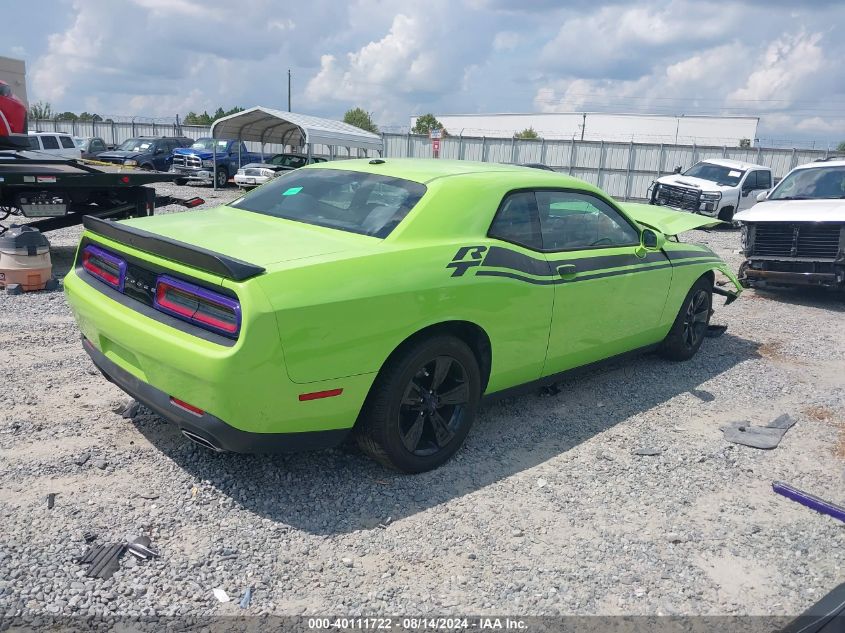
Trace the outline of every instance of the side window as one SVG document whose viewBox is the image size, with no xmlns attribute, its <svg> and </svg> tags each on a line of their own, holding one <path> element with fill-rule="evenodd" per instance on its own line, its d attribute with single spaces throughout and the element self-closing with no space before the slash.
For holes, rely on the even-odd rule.
<svg viewBox="0 0 845 633">
<path fill-rule="evenodd" d="M 61 142 L 63 148 L 70 149 L 75 149 L 76 147 L 71 137 L 66 136 L 62 136 L 58 138 L 60 138 Z"/>
<path fill-rule="evenodd" d="M 56 137 L 51 135 L 40 136 L 44 149 L 59 149 L 59 145 L 58 141 Z"/>
<path fill-rule="evenodd" d="M 540 227 L 537 217 L 537 205 L 534 192 L 517 192 L 506 195 L 499 208 L 488 232 L 488 236 L 537 250 L 542 250 L 542 242 L 540 232 Z"/>
<path fill-rule="evenodd" d="M 756 172 L 757 174 L 757 189 L 769 189 L 772 187 L 771 176 L 771 172 L 761 170 Z"/>
<path fill-rule="evenodd" d="M 30 148 L 36 150 L 40 150 L 41 148 L 38 137 L 34 135 L 30 136 L 29 137 Z"/>
<path fill-rule="evenodd" d="M 89 152 L 96 152 L 105 151 L 105 147 L 102 141 L 98 139 L 93 139 L 90 144 Z"/>
<path fill-rule="evenodd" d="M 635 245 L 639 243 L 639 233 L 631 224 L 606 202 L 592 195 L 568 191 L 537 191 L 536 196 L 544 250 L 553 251 Z"/>
</svg>

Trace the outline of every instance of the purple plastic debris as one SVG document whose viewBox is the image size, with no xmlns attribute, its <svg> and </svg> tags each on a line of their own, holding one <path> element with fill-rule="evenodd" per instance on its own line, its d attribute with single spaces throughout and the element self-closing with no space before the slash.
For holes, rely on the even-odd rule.
<svg viewBox="0 0 845 633">
<path fill-rule="evenodd" d="M 783 482 L 777 481 L 772 483 L 773 491 L 820 513 L 830 516 L 839 520 L 845 522 L 845 508 L 839 506 L 815 496 L 795 488 Z"/>
</svg>

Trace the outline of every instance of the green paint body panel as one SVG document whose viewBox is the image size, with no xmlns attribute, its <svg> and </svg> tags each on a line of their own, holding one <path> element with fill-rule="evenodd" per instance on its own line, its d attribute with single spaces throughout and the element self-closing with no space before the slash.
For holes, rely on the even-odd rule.
<svg viewBox="0 0 845 633">
<path fill-rule="evenodd" d="M 94 280 L 72 269 L 65 279 L 66 294 L 83 335 L 110 359 L 140 379 L 219 418 L 237 429 L 258 433 L 291 433 L 352 427 L 373 382 L 388 356 L 404 341 L 426 327 L 460 320 L 480 327 L 491 341 L 492 359 L 487 394 L 657 342 L 665 337 L 692 283 L 710 270 L 721 270 L 741 289 L 727 266 L 706 248 L 667 240 L 661 252 L 634 246 L 544 254 L 486 236 L 502 198 L 512 189 L 563 188 L 589 191 L 616 205 L 606 194 L 586 183 L 557 173 L 511 166 L 457 161 L 388 159 L 381 165 L 357 160 L 312 165 L 302 169 L 347 169 L 388 175 L 424 183 L 428 192 L 387 238 L 381 239 L 277 218 L 228 207 L 127 220 L 125 224 L 265 267 L 266 273 L 241 282 L 225 279 L 119 244 L 89 231 L 83 235 L 116 254 L 125 253 L 191 278 L 230 289 L 237 295 L 242 311 L 241 333 L 233 346 L 220 345 L 147 316 L 105 295 Z M 617 204 L 631 219 L 667 233 L 712 224 L 713 220 L 656 207 Z M 343 388 L 339 397 L 300 402 L 299 394 Z M 587 270 L 564 278 L 552 267 L 570 262 Z M 471 262 L 462 273 L 453 262 Z M 516 269 L 503 256 L 519 263 Z"/>
</svg>

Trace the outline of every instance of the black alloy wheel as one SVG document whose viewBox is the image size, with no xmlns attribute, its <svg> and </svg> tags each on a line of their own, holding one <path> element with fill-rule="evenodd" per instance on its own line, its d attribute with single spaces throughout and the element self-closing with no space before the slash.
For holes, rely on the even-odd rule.
<svg viewBox="0 0 845 633">
<path fill-rule="evenodd" d="M 710 295 L 705 289 L 698 289 L 688 303 L 683 326 L 683 340 L 688 349 L 696 349 L 703 339 L 705 335 L 709 319 L 710 307 Z"/>
<path fill-rule="evenodd" d="M 403 444 L 408 451 L 417 456 L 431 455 L 447 447 L 461 427 L 465 409 L 470 397 L 467 371 L 457 359 L 447 356 L 438 356 L 421 367 L 406 386 L 398 417 L 399 433 Z"/>
</svg>

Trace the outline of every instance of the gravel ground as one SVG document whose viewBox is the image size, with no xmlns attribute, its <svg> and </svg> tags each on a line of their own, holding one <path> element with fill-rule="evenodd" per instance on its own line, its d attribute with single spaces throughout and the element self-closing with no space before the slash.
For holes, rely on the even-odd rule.
<svg viewBox="0 0 845 633">
<path fill-rule="evenodd" d="M 458 457 L 433 473 L 407 477 L 384 470 L 348 446 L 325 452 L 276 457 L 215 455 L 187 442 L 169 424 L 143 410 L 131 421 L 117 413 L 127 397 L 98 375 L 81 348 L 76 328 L 61 292 L 0 295 L 0 360 L 6 376 L 0 396 L 0 614 L 137 615 L 456 613 L 592 614 L 797 614 L 844 579 L 845 526 L 771 493 L 771 480 L 784 480 L 838 503 L 845 503 L 845 334 L 842 299 L 814 292 L 747 293 L 731 307 L 717 309 L 714 322 L 729 325 L 725 336 L 708 340 L 693 361 L 674 365 L 650 356 L 562 383 L 559 393 L 510 399 L 484 409 Z M 89 580 L 74 559 L 85 549 L 82 533 L 97 532 L 100 543 L 146 533 L 162 554 L 158 560 L 136 563 L 127 555 L 112 580 Z M 799 419 L 775 451 L 762 451 L 725 443 L 719 427 L 738 419 L 764 423 L 785 412 Z M 739 263 L 737 232 L 689 233 L 685 239 L 708 243 L 736 269 Z M 56 272 L 65 274 L 81 229 L 51 232 Z M 160 191 L 199 195 L 219 204 L 238 192 L 159 186 Z M 236 604 L 247 587 L 255 588 L 250 606 L 243 612 Z M 211 589 L 223 588 L 234 601 L 220 604 Z M 635 455 L 640 448 L 659 448 L 659 456 Z M 46 494 L 57 493 L 54 509 L 47 508 Z"/>
</svg>

